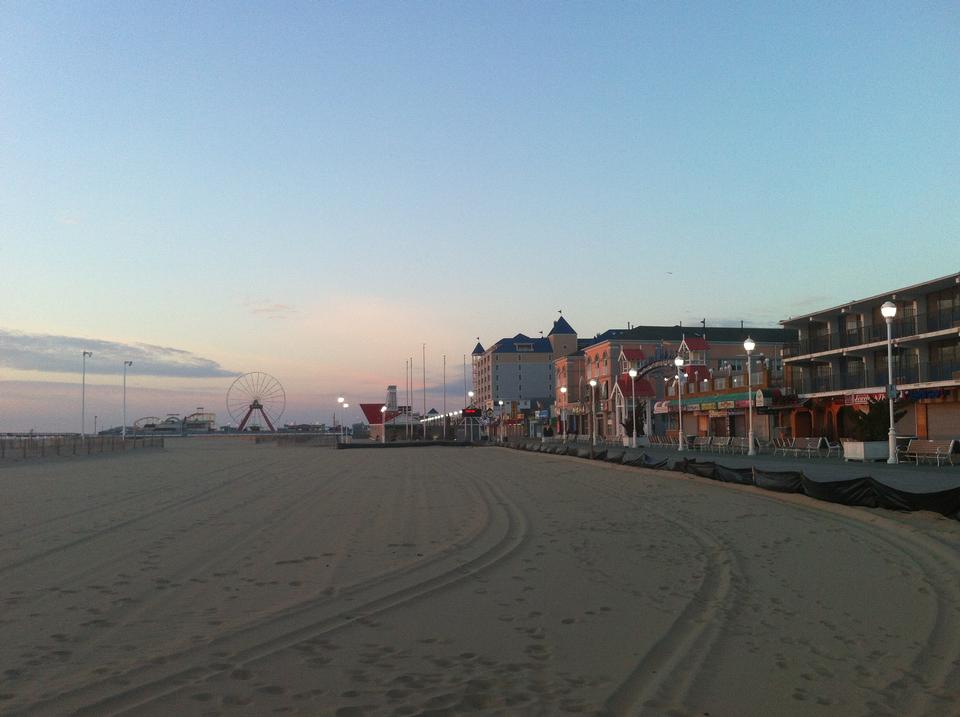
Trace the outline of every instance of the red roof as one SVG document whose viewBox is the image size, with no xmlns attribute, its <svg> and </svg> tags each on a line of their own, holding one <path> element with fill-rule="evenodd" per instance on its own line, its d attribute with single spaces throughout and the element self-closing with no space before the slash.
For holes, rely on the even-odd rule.
<svg viewBox="0 0 960 717">
<path fill-rule="evenodd" d="M 685 337 L 683 341 L 688 350 L 700 351 L 709 349 L 709 344 L 705 339 L 696 337 Z"/>
<path fill-rule="evenodd" d="M 642 349 L 625 348 L 621 350 L 623 355 L 628 361 L 636 361 L 643 360 L 645 357 L 644 353 Z"/>
<path fill-rule="evenodd" d="M 366 419 L 369 424 L 380 424 L 384 423 L 384 418 L 389 421 L 396 417 L 400 413 L 395 411 L 388 411 L 382 414 L 381 409 L 384 404 L 380 403 L 360 403 L 359 405 Z"/>
<path fill-rule="evenodd" d="M 639 398 L 647 398 L 656 396 L 654 388 L 648 380 L 643 378 L 637 378 L 635 381 L 636 396 Z M 625 397 L 633 397 L 633 389 L 632 382 L 628 374 L 623 373 L 618 378 L 618 386 Z"/>
</svg>

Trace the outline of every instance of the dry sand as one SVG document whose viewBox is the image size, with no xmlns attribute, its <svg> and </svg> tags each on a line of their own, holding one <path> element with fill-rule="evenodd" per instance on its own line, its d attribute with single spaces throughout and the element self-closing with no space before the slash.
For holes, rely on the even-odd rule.
<svg viewBox="0 0 960 717">
<path fill-rule="evenodd" d="M 161 451 L 0 468 L 0 712 L 5 714 L 442 715 L 462 714 L 839 715 L 960 715 L 960 524 L 928 514 L 903 515 L 835 506 L 670 474 L 491 448 L 339 451 L 222 441 L 172 441 Z"/>
</svg>

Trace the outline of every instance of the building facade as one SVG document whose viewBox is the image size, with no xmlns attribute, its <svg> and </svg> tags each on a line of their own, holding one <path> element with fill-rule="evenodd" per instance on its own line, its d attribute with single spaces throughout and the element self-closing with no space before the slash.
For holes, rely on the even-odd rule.
<svg viewBox="0 0 960 717">
<path fill-rule="evenodd" d="M 896 314 L 890 325 L 893 348 L 893 384 L 897 400 L 906 413 L 895 426 L 899 435 L 935 439 L 960 438 L 960 274 L 954 274 L 782 321 L 783 326 L 798 332 L 798 341 L 784 350 L 785 383 L 805 404 L 792 412 L 789 428 L 795 436 L 825 435 L 831 438 L 849 436 L 844 407 L 864 407 L 870 400 L 887 396 L 887 325 L 880 308 L 888 300 L 896 306 Z"/>
<path fill-rule="evenodd" d="M 666 433 L 677 430 L 677 414 L 674 358 L 679 355 L 684 358 L 684 407 L 690 411 L 684 418 L 685 429 L 693 434 L 699 431 L 722 430 L 722 435 L 739 435 L 744 405 L 729 405 L 729 399 L 723 399 L 723 407 L 710 407 L 710 402 L 701 400 L 708 390 L 724 392 L 736 387 L 745 394 L 739 400 L 747 401 L 745 389 L 739 388 L 740 376 L 745 368 L 747 357 L 742 343 L 749 334 L 757 344 L 753 355 L 756 367 L 761 362 L 772 371 L 779 371 L 783 346 L 795 340 L 796 332 L 775 328 L 756 328 L 657 326 L 637 326 L 627 329 L 611 329 L 585 343 L 575 385 L 568 378 L 566 399 L 570 415 L 574 417 L 570 431 L 590 432 L 589 413 L 595 409 L 597 435 L 606 440 L 624 440 L 632 433 L 633 387 L 637 389 L 638 436 Z M 570 376 L 574 374 L 573 366 L 555 361 L 558 407 L 563 399 L 559 389 L 563 382 L 562 369 Z M 695 406 L 705 404 L 715 420 L 712 428 Z M 631 382 L 627 372 L 632 368 L 638 371 L 636 383 Z M 589 380 L 596 380 L 595 395 L 591 394 Z M 729 422 L 721 427 L 721 418 Z"/>
<path fill-rule="evenodd" d="M 567 355 L 577 351 L 577 334 L 561 315 L 554 325 L 548 337 L 532 338 L 521 333 L 509 338 L 503 338 L 485 349 L 479 342 L 472 353 L 475 397 L 474 402 L 477 406 L 499 413 L 501 400 L 513 416 L 519 411 L 547 411 L 554 398 L 555 381 L 553 367 L 554 357 Z"/>
</svg>

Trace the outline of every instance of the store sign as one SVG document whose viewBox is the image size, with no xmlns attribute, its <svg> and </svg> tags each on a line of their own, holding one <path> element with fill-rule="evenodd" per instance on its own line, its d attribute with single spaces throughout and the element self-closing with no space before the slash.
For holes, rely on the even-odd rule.
<svg viewBox="0 0 960 717">
<path fill-rule="evenodd" d="M 730 414 L 725 410 L 712 410 L 708 412 L 710 418 L 725 418 Z"/>
<path fill-rule="evenodd" d="M 886 398 L 886 394 L 882 392 L 877 393 L 864 393 L 848 395 L 844 395 L 844 405 L 850 406 L 855 405 L 866 405 L 872 400 L 882 400 Z"/>
<path fill-rule="evenodd" d="M 905 397 L 913 400 L 930 399 L 942 398 L 944 395 L 943 389 L 915 389 L 904 392 Z"/>
<path fill-rule="evenodd" d="M 720 401 L 716 404 L 718 409 L 731 409 L 735 407 L 735 401 Z"/>
<path fill-rule="evenodd" d="M 699 409 L 705 411 L 712 411 L 717 409 L 717 403 L 713 402 L 709 403 L 704 403 L 700 404 Z"/>
</svg>

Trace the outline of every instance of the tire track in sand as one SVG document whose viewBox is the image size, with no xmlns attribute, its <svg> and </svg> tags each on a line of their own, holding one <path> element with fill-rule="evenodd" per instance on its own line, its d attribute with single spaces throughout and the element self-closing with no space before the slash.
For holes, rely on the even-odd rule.
<svg viewBox="0 0 960 717">
<path fill-rule="evenodd" d="M 96 530 L 73 540 L 68 541 L 17 560 L 0 566 L 0 575 L 4 574 L 55 554 L 89 542 L 101 537 L 118 531 L 142 521 L 175 510 L 199 503 L 240 481 L 260 474 L 267 467 L 261 466 L 254 470 L 247 471 L 199 492 L 164 504 L 151 510 L 121 521 L 115 522 L 104 528 Z"/>
<path fill-rule="evenodd" d="M 341 591 L 336 596 L 311 600 L 212 640 L 207 644 L 165 656 L 163 664 L 149 664 L 31 705 L 14 714 L 34 714 L 52 711 L 82 715 L 118 714 L 138 710 L 161 698 L 308 640 L 318 638 L 367 619 L 385 611 L 440 592 L 501 563 L 527 541 L 529 526 L 526 515 L 498 489 L 478 475 L 465 475 L 474 485 L 485 506 L 486 521 L 482 529 L 467 543 L 459 543 L 429 559 L 376 577 Z M 344 605 L 346 599 L 364 601 L 355 605 Z"/>
<path fill-rule="evenodd" d="M 681 702 L 709 652 L 723 631 L 723 627 L 737 609 L 733 589 L 734 581 L 745 579 L 740 556 L 724 541 L 693 523 L 691 518 L 684 519 L 652 508 L 650 504 L 623 491 L 617 491 L 588 479 L 573 478 L 593 491 L 630 505 L 635 509 L 672 525 L 693 539 L 706 557 L 704 575 L 694 594 L 664 633 L 613 691 L 604 703 L 600 715 L 632 715 L 639 705 L 654 714 L 661 714 Z M 620 472 L 636 472 L 634 468 L 590 461 L 590 465 L 602 466 Z"/>
<path fill-rule="evenodd" d="M 906 714 L 955 715 L 957 702 L 953 687 L 960 678 L 960 584 L 950 577 L 960 574 L 960 557 L 954 547 L 890 517 L 863 509 L 817 502 L 805 496 L 767 493 L 753 487 L 713 483 L 701 478 L 683 476 L 683 480 L 704 481 L 710 488 L 746 492 L 761 500 L 788 505 L 860 535 L 864 540 L 886 546 L 880 554 L 900 553 L 922 572 L 934 596 L 935 612 L 933 623 L 907 669 L 881 691 L 882 701 L 867 703 L 873 714 L 894 716 Z M 698 630 L 679 624 L 689 619 L 701 621 L 705 611 L 692 610 L 691 602 L 665 636 L 637 666 L 606 702 L 605 709 L 611 715 L 633 714 L 638 706 L 660 715 L 670 709 L 691 711 L 686 702 L 700 666 L 709 660 L 722 635 L 723 623 L 711 621 Z M 729 580 L 713 574 L 704 578 L 703 587 L 708 594 L 715 589 L 726 598 L 730 597 Z M 681 639 L 680 655 L 659 655 L 669 640 Z M 612 464 L 590 464 L 633 473 L 636 469 Z M 705 532 L 685 522 L 676 526 L 709 537 Z M 735 563 L 744 559 L 731 549 L 724 556 Z M 729 605 L 719 611 L 729 620 L 736 605 Z M 644 679 L 644 671 L 658 669 L 657 679 Z M 915 682 L 921 688 L 907 691 L 907 680 Z M 637 509 L 651 511 L 641 502 L 630 501 Z M 875 691 L 875 687 L 861 686 L 864 690 Z M 656 476 L 662 478 L 681 479 L 677 476 Z M 592 483 L 593 490 L 604 490 Z"/>
</svg>

